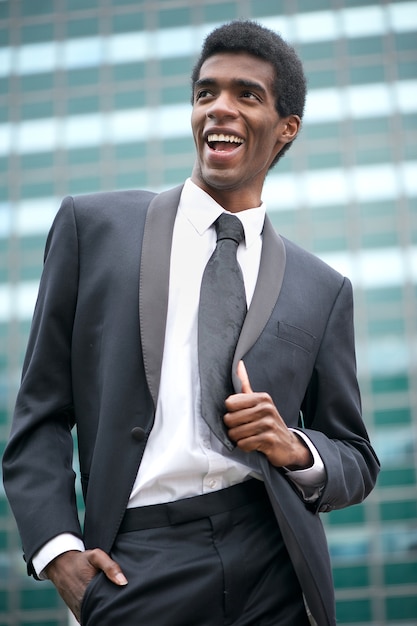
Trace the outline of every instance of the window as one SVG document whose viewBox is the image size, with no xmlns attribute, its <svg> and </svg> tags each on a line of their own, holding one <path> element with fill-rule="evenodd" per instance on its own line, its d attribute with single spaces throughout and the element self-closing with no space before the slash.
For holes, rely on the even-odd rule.
<svg viewBox="0 0 417 626">
<path fill-rule="evenodd" d="M 64 42 L 62 51 L 63 55 L 63 63 L 66 68 L 79 68 L 99 65 L 103 60 L 103 43 L 101 38 L 95 37 L 85 37 L 78 39 L 74 39 Z"/>
<path fill-rule="evenodd" d="M 92 68 L 80 69 L 74 70 L 76 69 L 71 70 L 66 73 L 66 78 L 68 87 L 87 86 L 97 85 L 100 81 L 100 76 L 99 69 L 95 67 Z"/>
<path fill-rule="evenodd" d="M 90 95 L 92 96 L 81 97 L 77 97 L 69 98 L 67 104 L 67 112 L 69 115 L 73 114 L 94 113 L 98 113 L 100 106 L 99 95 Z"/>
<path fill-rule="evenodd" d="M 284 15 L 286 12 L 286 4 L 285 0 L 263 0 L 260 3 L 259 0 L 250 0 L 251 15 L 255 17 L 263 15 Z"/>
<path fill-rule="evenodd" d="M 32 24 L 21 27 L 20 32 L 20 39 L 21 43 L 27 43 L 44 42 L 48 41 L 53 40 L 54 36 L 54 25 L 51 23 L 42 23 L 40 24 Z"/>
<path fill-rule="evenodd" d="M 98 3 L 98 0 L 66 0 L 66 8 L 71 11 L 74 10 L 86 10 L 92 8 L 96 8 Z"/>
<path fill-rule="evenodd" d="M 192 59 L 188 56 L 183 57 L 167 58 L 161 59 L 160 63 L 161 73 L 163 77 L 184 74 L 189 77 L 191 72 L 192 66 Z"/>
<path fill-rule="evenodd" d="M 415 524 L 403 523 L 389 524 L 385 525 L 380 534 L 381 548 L 382 553 L 390 555 L 397 554 L 397 555 L 404 554 L 411 556 L 417 556 L 417 528 Z"/>
<path fill-rule="evenodd" d="M 413 500 L 389 500 L 380 504 L 380 518 L 382 521 L 405 520 L 415 520 L 417 517 L 417 503 L 414 498 Z"/>
<path fill-rule="evenodd" d="M 379 36 L 377 37 L 370 37 L 349 39 L 347 43 L 347 52 L 349 57 L 374 55 L 378 55 L 380 57 L 383 53 L 383 38 Z"/>
<path fill-rule="evenodd" d="M 93 35 L 97 35 L 99 31 L 99 24 L 97 18 L 86 18 L 84 19 L 69 19 L 66 26 L 66 37 L 71 38 L 88 37 Z"/>
<path fill-rule="evenodd" d="M 161 9 L 158 14 L 160 28 L 164 29 L 161 34 L 163 38 L 166 31 L 168 34 L 172 27 L 180 26 L 181 27 L 185 24 L 189 24 L 191 20 L 190 19 L 190 8 L 179 8 L 177 9 Z"/>
<path fill-rule="evenodd" d="M 371 538 L 369 529 L 362 527 L 355 529 L 340 529 L 336 532 L 335 530 L 329 531 L 328 536 L 329 548 L 331 557 L 334 563 L 338 564 L 342 562 L 361 560 L 369 557 L 371 550 Z"/>
<path fill-rule="evenodd" d="M 45 233 L 49 230 L 58 208 L 59 204 L 56 198 L 52 196 L 45 196 L 41 198 L 34 199 L 31 195 L 29 198 L 20 202 L 17 208 L 15 221 L 16 233 L 25 238 L 24 242 L 26 242 L 28 237 L 40 236 L 40 238 L 35 237 L 33 241 L 39 244 Z M 40 253 L 40 260 L 42 260 L 42 256 Z"/>
<path fill-rule="evenodd" d="M 78 165 L 90 163 L 98 163 L 100 160 L 100 147 L 87 147 L 85 148 L 78 148 L 70 149 L 66 150 L 66 154 L 68 161 L 69 165 Z"/>
<path fill-rule="evenodd" d="M 16 139 L 17 137 L 16 146 L 18 151 L 28 153 L 43 152 L 55 149 L 57 138 L 57 121 L 53 118 L 47 118 L 47 119 L 24 121 L 17 128 Z"/>
<path fill-rule="evenodd" d="M 347 37 L 355 38 L 364 35 L 378 34 L 386 31 L 385 22 L 385 16 L 383 8 L 378 6 L 365 6 L 367 7 L 350 8 L 342 11 L 341 15 L 343 23 L 343 31 Z"/>
<path fill-rule="evenodd" d="M 17 68 L 18 73 L 23 74 L 33 74 L 38 73 L 51 72 L 54 70 L 56 63 L 56 44 L 53 42 L 49 42 L 45 43 L 38 43 L 22 46 L 16 50 Z"/>
<path fill-rule="evenodd" d="M 134 91 L 124 92 L 119 92 L 114 94 L 114 107 L 117 109 L 131 109 L 143 107 L 145 104 L 146 95 L 144 90 L 135 89 Z"/>
<path fill-rule="evenodd" d="M 113 79 L 120 82 L 125 81 L 131 80 L 138 81 L 144 78 L 145 74 L 145 64 L 141 62 L 131 62 L 129 63 L 123 63 L 115 65 L 112 68 Z"/>
<path fill-rule="evenodd" d="M 325 516 L 326 525 L 334 526 L 347 525 L 363 524 L 365 521 L 365 505 L 361 504 L 359 505 L 353 506 L 335 511 L 330 512 L 329 514 Z"/>
<path fill-rule="evenodd" d="M 417 584 L 417 561 L 411 562 L 403 560 L 400 562 L 390 563 L 384 564 L 384 583 L 390 585 L 411 584 Z"/>
<path fill-rule="evenodd" d="M 20 167 L 24 170 L 29 170 L 47 168 L 52 168 L 54 161 L 54 152 L 38 152 L 33 154 L 32 153 L 24 154 L 20 155 L 19 162 L 20 160 Z"/>
<path fill-rule="evenodd" d="M 53 101 L 50 99 L 46 101 L 22 102 L 20 108 L 20 115 L 21 119 L 28 119 L 45 118 L 52 117 L 54 113 Z"/>
<path fill-rule="evenodd" d="M 302 13 L 296 14 L 294 18 L 295 26 L 295 37 L 297 42 L 323 41 L 335 39 L 339 35 L 338 20 L 335 12 L 331 11 L 319 11 L 315 10 L 314 12 Z"/>
<path fill-rule="evenodd" d="M 350 623 L 353 617 L 355 622 L 371 623 L 372 619 L 372 608 L 370 599 L 356 599 L 352 598 L 348 600 L 337 600 L 336 605 L 336 613 L 338 618 L 338 622 L 343 623 Z"/>
<path fill-rule="evenodd" d="M 34 92 L 44 90 L 50 92 L 54 87 L 54 75 L 51 73 L 42 73 L 40 74 L 36 73 L 31 75 L 19 76 L 20 88 L 23 92 Z"/>
<path fill-rule="evenodd" d="M 395 407 L 388 409 L 375 410 L 374 417 L 375 424 L 381 426 L 392 425 L 396 424 L 399 428 L 405 424 L 411 424 L 412 422 L 411 411 L 409 407 Z M 395 459 L 395 465 L 399 466 L 411 461 L 412 461 L 409 454 L 409 447 L 405 442 L 401 447 L 401 441 L 397 441 L 396 450 L 398 451 L 398 455 Z M 378 442 L 379 446 L 383 446 L 385 442 L 383 440 L 383 435 L 381 434 L 378 438 Z M 384 458 L 388 457 L 392 463 L 394 462 L 392 458 L 386 450 L 384 450 Z M 395 444 L 395 437 L 393 437 L 394 446 Z M 404 427 L 401 431 L 404 432 Z M 393 433 L 390 433 L 390 438 Z"/>
<path fill-rule="evenodd" d="M 33 0 L 21 0 L 20 10 L 22 16 L 32 16 L 41 15 L 45 14 L 52 13 L 54 9 L 53 4 L 53 0 L 44 0 L 41 2 L 33 2 Z"/>
<path fill-rule="evenodd" d="M 346 588 L 365 587 L 370 585 L 369 572 L 369 568 L 364 565 L 357 565 L 359 566 L 343 567 L 334 567 L 333 570 L 334 583 L 336 588 Z"/>
<path fill-rule="evenodd" d="M 237 13 L 238 9 L 237 8 L 236 3 L 230 2 L 221 2 L 221 3 L 213 5 L 204 4 L 203 8 L 204 12 L 204 21 L 209 23 L 216 22 L 232 20 L 238 17 Z M 263 0 L 262 5 L 267 4 Z"/>
<path fill-rule="evenodd" d="M 370 64 L 366 65 L 350 67 L 349 72 L 349 83 L 356 84 L 365 84 L 369 83 L 382 82 L 386 79 L 384 67 L 382 65 Z"/>
<path fill-rule="evenodd" d="M 144 29 L 144 11 L 139 13 L 126 13 L 118 15 L 117 14 L 112 16 L 112 31 L 116 33 L 126 33 L 131 32 L 140 34 Z"/>
</svg>

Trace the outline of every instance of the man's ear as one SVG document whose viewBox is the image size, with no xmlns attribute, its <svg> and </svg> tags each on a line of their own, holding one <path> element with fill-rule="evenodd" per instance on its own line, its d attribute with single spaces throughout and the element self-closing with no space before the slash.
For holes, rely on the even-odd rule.
<svg viewBox="0 0 417 626">
<path fill-rule="evenodd" d="M 283 143 L 289 143 L 294 140 L 299 131 L 301 124 L 301 118 L 297 115 L 290 115 L 281 119 L 282 125 L 283 124 L 282 128 L 281 139 Z"/>
<path fill-rule="evenodd" d="M 290 115 L 284 118 L 280 118 L 279 123 L 277 130 L 276 152 L 274 158 L 276 158 L 286 144 L 287 144 L 294 140 L 298 133 L 300 129 L 301 123 L 301 118 L 297 115 Z"/>
</svg>

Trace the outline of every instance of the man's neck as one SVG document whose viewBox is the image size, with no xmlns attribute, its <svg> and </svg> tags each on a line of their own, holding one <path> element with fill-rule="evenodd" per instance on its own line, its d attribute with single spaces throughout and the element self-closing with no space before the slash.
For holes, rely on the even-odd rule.
<svg viewBox="0 0 417 626">
<path fill-rule="evenodd" d="M 206 184 L 193 174 L 191 177 L 192 182 L 199 187 L 209 195 L 221 206 L 227 211 L 233 213 L 237 213 L 249 209 L 257 207 L 261 205 L 261 194 L 254 190 L 234 189 L 229 188 L 225 189 L 215 188 Z"/>
</svg>

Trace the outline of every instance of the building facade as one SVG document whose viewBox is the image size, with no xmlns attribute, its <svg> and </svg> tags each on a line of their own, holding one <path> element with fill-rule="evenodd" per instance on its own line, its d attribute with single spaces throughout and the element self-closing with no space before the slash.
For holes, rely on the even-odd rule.
<svg viewBox="0 0 417 626">
<path fill-rule="evenodd" d="M 0 0 L 0 450 L 5 448 L 40 274 L 46 235 L 63 195 L 138 187 L 159 190 L 182 182 L 190 173 L 195 155 L 190 128 L 190 71 L 205 34 L 218 24 L 236 18 L 252 18 L 279 32 L 295 46 L 303 60 L 310 85 L 303 131 L 289 152 L 268 176 L 264 200 L 277 231 L 317 254 L 351 279 L 355 290 L 358 369 L 363 397 L 364 418 L 383 466 L 377 489 L 364 504 L 325 516 L 336 587 L 338 622 L 345 625 L 416 626 L 417 620 L 417 2 L 378 0 Z M 68 623 L 67 613 L 50 583 L 37 583 L 27 577 L 14 521 L 2 490 L 0 494 L 0 626 L 61 626 Z"/>
</svg>

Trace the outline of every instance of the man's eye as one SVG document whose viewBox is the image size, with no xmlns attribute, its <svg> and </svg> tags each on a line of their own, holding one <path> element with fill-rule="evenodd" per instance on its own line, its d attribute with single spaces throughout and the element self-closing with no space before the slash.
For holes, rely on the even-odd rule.
<svg viewBox="0 0 417 626">
<path fill-rule="evenodd" d="M 203 90 L 199 90 L 196 94 L 196 100 L 199 100 L 203 98 L 208 97 L 211 95 L 212 95 L 210 91 L 206 89 L 201 89 Z"/>
<path fill-rule="evenodd" d="M 255 93 L 248 91 L 246 91 L 242 93 L 242 95 L 244 98 L 253 99 L 259 100 L 259 98 Z"/>
</svg>

